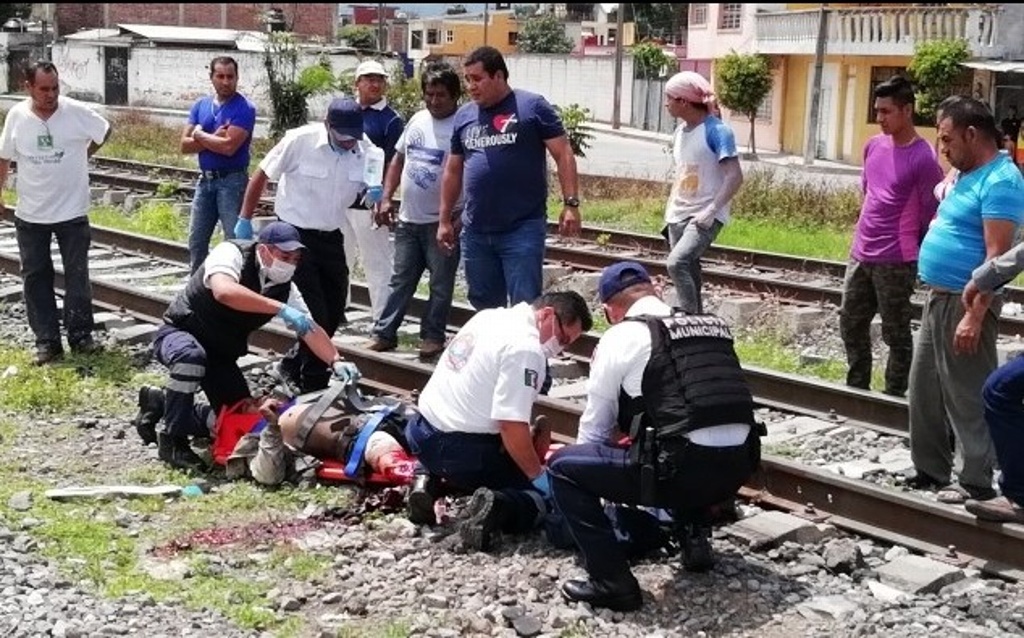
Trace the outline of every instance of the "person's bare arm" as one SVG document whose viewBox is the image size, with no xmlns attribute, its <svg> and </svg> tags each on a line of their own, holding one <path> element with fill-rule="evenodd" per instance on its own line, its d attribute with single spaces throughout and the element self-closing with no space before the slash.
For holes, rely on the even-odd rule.
<svg viewBox="0 0 1024 638">
<path fill-rule="evenodd" d="M 193 140 L 204 149 L 225 156 L 231 156 L 242 146 L 251 134 L 247 129 L 229 124 L 224 124 L 213 133 L 208 133 L 197 128 L 193 133 Z"/>
<path fill-rule="evenodd" d="M 99 150 L 109 139 L 112 133 L 112 125 L 108 125 L 107 130 L 102 141 L 99 144 L 94 141 L 90 142 L 90 144 L 87 150 L 87 156 L 92 157 L 95 152 Z"/>
<path fill-rule="evenodd" d="M 499 424 L 502 443 L 505 449 L 526 477 L 532 481 L 540 475 L 543 468 L 534 446 L 528 423 L 515 421 L 500 420 Z"/>
<path fill-rule="evenodd" d="M 452 217 L 452 211 L 462 191 L 464 156 L 455 154 L 449 154 L 445 163 L 442 179 L 437 240 L 440 248 L 448 254 L 453 252 L 457 239 Z"/>
<path fill-rule="evenodd" d="M 194 138 L 193 133 L 198 126 L 194 124 L 187 124 L 183 130 L 180 140 L 180 152 L 184 154 L 196 154 L 204 148 Z"/>
<path fill-rule="evenodd" d="M 975 354 L 980 340 L 983 321 L 993 298 L 989 295 L 978 295 L 970 305 L 966 307 L 964 316 L 958 324 L 954 334 L 954 352 L 958 354 Z M 983 221 L 983 227 L 986 252 L 986 261 L 993 259 L 1008 251 L 1013 242 L 1016 231 L 1016 224 L 1012 221 L 994 219 Z"/>
<path fill-rule="evenodd" d="M 563 135 L 545 141 L 545 146 L 555 162 L 561 191 L 563 198 L 568 196 L 579 197 L 579 186 L 576 160 L 567 136 Z M 573 236 L 579 234 L 581 227 L 581 215 L 578 207 L 564 206 L 559 217 L 559 233 L 564 236 Z"/>
</svg>

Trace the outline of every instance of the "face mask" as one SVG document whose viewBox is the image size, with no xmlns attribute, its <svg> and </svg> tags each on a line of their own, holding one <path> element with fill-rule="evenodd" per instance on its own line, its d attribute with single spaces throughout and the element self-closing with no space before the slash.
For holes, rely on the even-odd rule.
<svg viewBox="0 0 1024 638">
<path fill-rule="evenodd" d="M 261 253 L 256 253 L 261 267 L 261 273 L 269 282 L 278 284 L 287 282 L 291 280 L 294 274 L 296 268 L 295 264 L 291 264 L 277 259 L 270 258 L 270 265 L 266 265 L 266 260 Z"/>
<path fill-rule="evenodd" d="M 542 350 L 547 358 L 557 357 L 563 350 L 563 346 L 559 340 L 554 326 L 552 326 L 553 329 L 552 336 L 547 339 L 542 345 Z"/>
</svg>

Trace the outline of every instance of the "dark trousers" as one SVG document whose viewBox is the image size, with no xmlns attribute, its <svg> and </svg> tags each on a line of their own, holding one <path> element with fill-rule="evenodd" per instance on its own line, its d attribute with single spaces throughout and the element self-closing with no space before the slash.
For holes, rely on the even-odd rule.
<svg viewBox="0 0 1024 638">
<path fill-rule="evenodd" d="M 541 497 L 502 446 L 500 435 L 492 434 L 455 432 L 447 433 L 440 432 L 418 414 L 406 427 L 406 439 L 412 453 L 417 457 L 422 470 L 445 481 L 455 489 L 470 492 L 480 487 L 492 489 L 502 495 L 509 508 L 503 531 L 517 533 L 528 531 L 537 524 L 541 510 Z"/>
<path fill-rule="evenodd" d="M 629 449 L 602 444 L 589 443 L 567 446 L 554 453 L 548 463 L 554 500 L 583 556 L 588 574 L 595 580 L 617 582 L 630 578 L 627 554 L 616 538 L 611 522 L 605 513 L 601 499 L 620 504 L 641 505 L 640 467 L 629 462 Z M 682 445 L 675 465 L 679 468 L 675 476 L 659 484 L 658 503 L 644 503 L 668 509 L 675 517 L 705 508 L 731 498 L 753 472 L 759 459 L 759 440 L 753 432 L 745 444 L 731 447 L 709 447 L 692 444 Z"/>
<path fill-rule="evenodd" d="M 329 337 L 333 336 L 341 322 L 346 304 L 349 281 L 349 272 L 345 257 L 343 234 L 339 231 L 320 231 L 299 228 L 300 238 L 306 248 L 293 278 L 305 301 L 314 320 L 322 327 Z M 297 341 L 281 361 L 282 371 L 299 385 L 302 393 L 325 389 L 330 379 L 330 371 L 326 363 L 319 359 L 303 341 Z"/>
<path fill-rule="evenodd" d="M 69 344 L 73 346 L 88 341 L 94 328 L 91 286 L 89 281 L 88 252 L 91 240 L 91 229 L 86 216 L 54 224 L 37 224 L 15 218 L 16 235 L 21 263 L 21 274 L 28 321 L 35 336 L 37 346 L 61 348 L 60 326 L 55 295 L 55 271 L 51 253 L 51 238 L 56 237 L 64 273 L 63 320 Z"/>
<path fill-rule="evenodd" d="M 194 395 L 201 388 L 205 393 L 213 413 L 217 414 L 223 406 L 229 406 L 251 396 L 249 387 L 235 359 L 209 355 L 207 351 L 192 334 L 174 327 L 165 325 L 159 329 L 153 343 L 154 356 L 163 365 L 168 368 L 169 376 L 165 386 L 165 406 L 163 431 L 174 437 L 198 436 L 209 437 L 210 433 L 205 411 L 197 410 Z"/>
<path fill-rule="evenodd" d="M 1024 357 L 1018 356 L 997 369 L 988 377 L 982 392 L 986 420 L 1001 470 L 1000 486 L 1003 495 L 1019 505 L 1024 505 Z"/>
<path fill-rule="evenodd" d="M 840 313 L 840 331 L 848 359 L 847 385 L 870 390 L 872 370 L 872 357 L 870 333 L 871 322 L 877 311 L 882 321 L 882 339 L 890 347 L 885 376 L 885 393 L 901 397 L 906 393 L 913 352 L 911 321 L 914 315 L 911 299 L 916 283 L 917 262 L 894 264 L 872 264 L 849 260 L 846 269 Z"/>
<path fill-rule="evenodd" d="M 452 302 L 455 279 L 459 263 L 459 248 L 449 256 L 441 250 L 436 241 L 438 223 L 419 224 L 400 222 L 394 230 L 394 265 L 387 302 L 373 330 L 374 335 L 382 341 L 398 343 L 398 331 L 404 319 L 407 307 L 425 270 L 429 271 L 429 284 L 430 292 L 426 309 L 421 319 L 420 338 L 444 344 L 448 317 Z"/>
</svg>

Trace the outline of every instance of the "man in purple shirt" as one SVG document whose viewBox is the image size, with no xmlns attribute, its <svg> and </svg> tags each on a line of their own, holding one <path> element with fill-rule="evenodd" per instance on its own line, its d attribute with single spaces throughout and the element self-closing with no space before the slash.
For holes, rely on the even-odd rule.
<svg viewBox="0 0 1024 638">
<path fill-rule="evenodd" d="M 862 177 L 863 202 L 845 275 L 840 313 L 840 330 L 848 360 L 847 385 L 870 390 L 872 367 L 870 324 L 877 311 L 882 321 L 882 337 L 889 348 L 885 377 L 885 393 L 901 397 L 906 393 L 913 350 L 911 323 L 913 312 L 910 299 L 915 287 L 919 246 L 938 205 L 933 189 L 944 178 L 934 148 L 917 134 L 913 122 L 915 96 L 909 80 L 897 76 L 877 86 L 873 92 L 876 117 L 882 131 L 865 144 Z"/>
</svg>

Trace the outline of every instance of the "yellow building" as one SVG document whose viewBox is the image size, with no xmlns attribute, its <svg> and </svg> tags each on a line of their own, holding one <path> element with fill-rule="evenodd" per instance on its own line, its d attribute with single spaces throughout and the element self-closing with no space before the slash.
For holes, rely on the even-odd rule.
<svg viewBox="0 0 1024 638">
<path fill-rule="evenodd" d="M 998 12 L 989 7 L 976 5 L 943 6 L 880 4 L 829 4 L 821 86 L 815 157 L 861 164 L 863 143 L 880 130 L 874 120 L 872 92 L 875 86 L 896 74 L 905 74 L 917 42 L 961 37 L 968 41 L 973 58 L 997 58 L 1001 51 L 996 42 Z M 779 118 L 771 132 L 778 136 L 778 145 L 783 152 L 804 155 L 808 128 L 820 12 L 817 4 L 789 4 L 783 11 L 759 11 L 752 18 L 753 35 L 751 50 L 772 56 L 777 70 L 774 91 L 780 105 Z M 992 74 L 985 70 L 965 71 L 966 85 L 957 90 L 990 103 L 993 97 Z"/>
<path fill-rule="evenodd" d="M 461 57 L 478 47 L 486 44 L 495 47 L 505 55 L 515 52 L 519 26 L 512 11 L 495 11 L 489 13 L 485 28 L 484 14 L 468 14 L 443 16 L 413 20 L 409 21 L 409 40 L 408 55 L 415 63 L 427 57 Z"/>
</svg>

